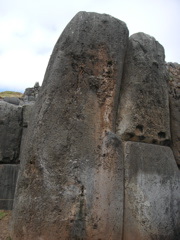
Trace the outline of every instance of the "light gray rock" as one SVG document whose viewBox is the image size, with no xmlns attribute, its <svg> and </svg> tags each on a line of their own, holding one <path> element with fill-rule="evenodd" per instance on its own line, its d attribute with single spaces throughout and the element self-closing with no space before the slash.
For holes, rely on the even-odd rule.
<svg viewBox="0 0 180 240">
<path fill-rule="evenodd" d="M 123 157 L 121 143 L 115 134 L 116 116 L 123 63 L 128 39 L 128 30 L 124 23 L 108 15 L 92 13 L 79 12 L 72 20 L 65 29 L 56 44 L 48 65 L 44 81 L 33 111 L 33 116 L 28 128 L 25 146 L 22 150 L 21 158 L 22 162 L 17 185 L 13 217 L 12 232 L 12 240 L 24 240 L 41 239 L 45 240 L 70 239 L 104 239 L 104 235 L 109 239 L 120 240 L 122 235 L 124 178 L 123 173 Z"/>
<path fill-rule="evenodd" d="M 20 102 L 19 98 L 15 97 L 4 97 L 3 99 L 4 101 L 15 105 L 19 105 L 20 103 Z"/>
<path fill-rule="evenodd" d="M 125 201 L 124 224 L 124 240 L 150 240 L 154 239 L 159 240 L 179 240 L 180 238 L 180 182 L 180 172 L 177 166 L 171 150 L 169 147 L 159 146 L 150 144 L 130 142 L 126 142 L 124 147 L 125 151 L 124 155 L 125 169 Z"/>
<path fill-rule="evenodd" d="M 1 164 L 0 167 L 0 209 L 8 210 L 12 210 L 13 205 L 14 195 L 16 183 L 19 167 L 19 165 L 15 164 Z"/>
<path fill-rule="evenodd" d="M 22 129 L 22 108 L 12 104 L 4 102 L 5 101 L 0 101 L 0 163 L 18 163 L 19 161 L 19 155 L 21 139 Z"/>
<path fill-rule="evenodd" d="M 130 37 L 123 74 L 122 84 L 120 96 L 119 113 L 119 117 L 117 125 L 117 131 L 121 138 L 125 140 L 137 141 L 151 143 L 166 145 L 170 145 L 170 131 L 169 108 L 167 80 L 167 73 L 164 60 L 164 48 L 152 37 L 143 33 L 136 33 Z"/>
</svg>

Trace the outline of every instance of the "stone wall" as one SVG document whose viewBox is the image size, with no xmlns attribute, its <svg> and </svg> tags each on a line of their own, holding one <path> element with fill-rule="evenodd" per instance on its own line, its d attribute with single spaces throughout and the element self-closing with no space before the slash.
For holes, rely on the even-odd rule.
<svg viewBox="0 0 180 240">
<path fill-rule="evenodd" d="M 13 206 L 13 202 L 15 189 L 19 166 L 20 161 L 20 151 L 24 143 L 24 140 L 28 127 L 32 110 L 34 105 L 34 101 L 27 101 L 27 99 L 22 99 L 11 97 L 6 97 L 0 100 L 0 160 L 0 209 L 11 210 Z"/>
<path fill-rule="evenodd" d="M 105 14 L 79 12 L 67 26 L 58 40 L 55 46 L 49 62 L 41 90 L 34 106 L 23 106 L 23 131 L 19 158 L 21 163 L 15 198 L 12 225 L 12 240 L 28 240 L 32 239 L 55 240 L 82 239 L 86 240 L 101 239 L 124 240 L 180 240 L 180 234 L 180 172 L 178 168 L 179 160 L 179 102 L 179 64 L 165 63 L 165 56 L 163 47 L 152 37 L 143 33 L 137 33 L 128 38 L 128 30 L 124 22 Z"/>
</svg>

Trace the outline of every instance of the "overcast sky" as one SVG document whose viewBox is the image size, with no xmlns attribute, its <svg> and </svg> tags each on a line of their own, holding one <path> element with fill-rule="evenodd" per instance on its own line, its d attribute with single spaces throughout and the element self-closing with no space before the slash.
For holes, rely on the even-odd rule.
<svg viewBox="0 0 180 240">
<path fill-rule="evenodd" d="M 154 37 L 164 46 L 167 62 L 180 62 L 180 0 L 62 0 L 0 0 L 0 87 L 0 91 L 6 90 L 19 91 L 24 92 L 25 88 L 34 86 L 35 82 L 42 84 L 44 75 L 53 47 L 64 28 L 77 12 L 82 11 L 96 12 L 109 14 L 125 22 L 131 34 L 138 32 L 144 32 Z"/>
</svg>

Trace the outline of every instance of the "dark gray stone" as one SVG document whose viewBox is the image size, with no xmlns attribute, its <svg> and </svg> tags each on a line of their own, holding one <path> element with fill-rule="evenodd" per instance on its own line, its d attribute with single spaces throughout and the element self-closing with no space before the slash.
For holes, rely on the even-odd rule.
<svg viewBox="0 0 180 240">
<path fill-rule="evenodd" d="M 180 193 L 180 172 L 177 166 L 171 150 L 169 147 L 159 146 L 150 144 L 130 142 L 126 142 L 124 147 L 125 151 L 125 201 L 124 224 L 124 240 L 150 240 L 154 239 L 159 240 L 179 240 L 180 238 Z"/>
<path fill-rule="evenodd" d="M 0 101 L 0 150 L 0 163 L 18 163 L 19 161 L 19 155 L 21 139 L 22 129 L 22 108 L 5 102 L 4 101 Z"/>
<path fill-rule="evenodd" d="M 169 105 L 169 101 L 167 79 L 167 72 L 164 60 L 164 48 L 152 37 L 143 33 L 136 33 L 129 38 L 129 46 L 127 51 L 123 74 L 122 84 L 120 96 L 119 113 L 119 117 L 117 129 L 118 134 L 120 135 L 122 139 L 127 140 L 165 145 L 170 145 L 170 128 Z"/>
<path fill-rule="evenodd" d="M 12 210 L 13 206 L 14 195 L 16 184 L 17 177 L 19 168 L 19 165 L 13 164 L 1 164 L 0 167 L 0 209 L 8 210 Z"/>
<path fill-rule="evenodd" d="M 108 15 L 92 13 L 79 12 L 72 20 L 65 29 L 56 44 L 49 62 L 42 87 L 34 107 L 32 119 L 28 127 L 25 146 L 22 150 L 21 158 L 22 162 L 17 187 L 13 217 L 12 232 L 13 240 L 32 239 L 54 240 L 61 239 L 104 239 L 104 235 L 108 239 L 120 240 L 122 235 L 124 178 L 123 173 L 123 157 L 121 143 L 115 134 L 116 116 L 123 63 L 128 39 L 128 30 L 124 23 Z"/>
</svg>

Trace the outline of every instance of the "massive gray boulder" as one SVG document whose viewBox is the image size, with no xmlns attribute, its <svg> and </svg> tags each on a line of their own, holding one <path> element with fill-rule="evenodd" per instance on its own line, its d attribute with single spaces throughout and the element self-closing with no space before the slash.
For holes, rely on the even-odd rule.
<svg viewBox="0 0 180 240">
<path fill-rule="evenodd" d="M 23 118 L 22 115 L 22 108 L 18 106 L 2 101 L 0 101 L 0 163 L 6 163 L 4 164 L 11 163 L 18 163 L 19 161 L 19 154 L 21 141 L 22 127 Z"/>
<path fill-rule="evenodd" d="M 117 129 L 117 133 L 125 140 L 138 141 L 166 145 L 170 145 L 170 128 L 169 105 L 167 74 L 164 59 L 164 48 L 152 37 L 143 33 L 132 34 L 129 40 L 129 44 L 126 56 L 126 59 L 124 67 L 119 108 L 119 116 Z"/>
<path fill-rule="evenodd" d="M 122 143 L 115 134 L 116 119 L 120 86 L 124 59 L 128 40 L 128 30 L 124 23 L 108 15 L 92 13 L 79 12 L 72 20 L 65 29 L 56 44 L 49 62 L 42 87 L 35 105 L 32 120 L 29 125 L 29 129 L 26 136 L 26 143 L 21 154 L 22 161 L 17 185 L 13 217 L 12 232 L 13 240 L 30 239 L 56 240 L 61 239 L 105 239 L 121 239 L 123 224 L 123 209 L 124 185 Z"/>
<path fill-rule="evenodd" d="M 130 142 L 126 142 L 124 147 L 125 179 L 125 199 L 124 222 L 124 233 L 123 240 L 148 240 L 152 239 L 161 240 L 179 240 L 180 238 L 180 173 L 170 147 L 159 146 L 150 144 Z"/>
</svg>

